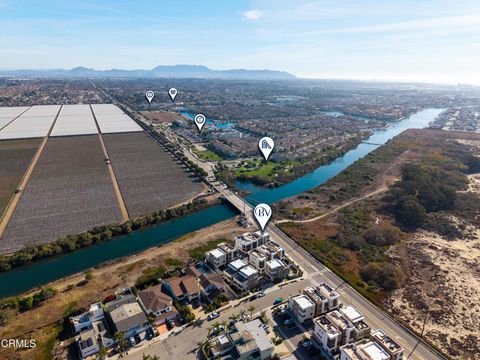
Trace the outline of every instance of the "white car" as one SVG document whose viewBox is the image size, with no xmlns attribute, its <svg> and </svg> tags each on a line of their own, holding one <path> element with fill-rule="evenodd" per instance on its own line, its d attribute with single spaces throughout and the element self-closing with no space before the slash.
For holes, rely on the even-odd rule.
<svg viewBox="0 0 480 360">
<path fill-rule="evenodd" d="M 208 315 L 207 320 L 211 321 L 212 320 L 217 318 L 221 315 L 217 312 L 216 311 L 212 312 L 212 313 Z"/>
</svg>

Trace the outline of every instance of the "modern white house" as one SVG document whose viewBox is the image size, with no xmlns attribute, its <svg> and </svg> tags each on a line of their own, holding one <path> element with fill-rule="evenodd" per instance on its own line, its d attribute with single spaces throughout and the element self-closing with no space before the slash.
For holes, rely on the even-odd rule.
<svg viewBox="0 0 480 360">
<path fill-rule="evenodd" d="M 316 288 L 328 301 L 328 311 L 330 311 L 334 310 L 338 308 L 340 302 L 339 300 L 340 296 L 338 292 L 334 290 L 331 286 L 326 283 L 321 283 L 321 284 L 316 287 Z"/>
<path fill-rule="evenodd" d="M 365 341 L 353 344 L 347 344 L 340 347 L 340 360 L 389 360 L 390 358 L 389 354 L 378 344 L 376 342 L 367 340 Z"/>
<path fill-rule="evenodd" d="M 255 268 L 250 265 L 247 265 L 239 270 L 239 271 L 233 278 L 233 282 L 239 289 L 243 291 L 247 291 L 257 286 L 259 278 L 259 272 Z"/>
<path fill-rule="evenodd" d="M 225 252 L 218 248 L 214 248 L 216 249 L 211 250 L 206 253 L 205 259 L 206 263 L 216 270 L 226 265 L 227 263 L 227 256 Z"/>
<path fill-rule="evenodd" d="M 104 313 L 102 305 L 99 301 L 90 305 L 90 307 L 88 311 L 77 316 L 71 317 L 69 319 L 75 334 L 77 334 L 81 332 L 92 328 L 94 321 L 100 320 L 104 318 Z"/>
<path fill-rule="evenodd" d="M 371 333 L 371 339 L 381 346 L 389 355 L 389 360 L 403 360 L 404 349 L 394 340 L 390 336 L 386 335 L 382 329 L 379 329 Z"/>
<path fill-rule="evenodd" d="M 314 318 L 315 312 L 315 304 L 305 295 L 298 295 L 289 299 L 288 304 L 288 308 L 292 315 L 296 318 L 298 322 L 303 323 Z"/>
<path fill-rule="evenodd" d="M 289 268 L 287 264 L 282 260 L 277 259 L 273 259 L 266 262 L 266 270 L 265 274 L 268 279 L 273 282 L 274 282 L 285 279 L 288 275 L 289 271 Z"/>
<path fill-rule="evenodd" d="M 248 232 L 238 236 L 234 238 L 235 243 L 235 247 L 239 252 L 247 253 L 270 240 L 270 234 L 265 232 L 258 231 L 254 233 Z"/>
<path fill-rule="evenodd" d="M 314 322 L 314 330 L 312 334 L 316 341 L 320 344 L 324 351 L 331 355 L 332 355 L 336 352 L 340 345 L 341 337 L 341 332 L 326 316 L 322 316 L 315 319 Z"/>
<path fill-rule="evenodd" d="M 233 278 L 240 270 L 241 269 L 248 265 L 247 264 L 246 262 L 240 259 L 238 259 L 229 263 L 226 267 L 223 272 L 224 277 L 229 280 L 233 282 Z"/>
</svg>

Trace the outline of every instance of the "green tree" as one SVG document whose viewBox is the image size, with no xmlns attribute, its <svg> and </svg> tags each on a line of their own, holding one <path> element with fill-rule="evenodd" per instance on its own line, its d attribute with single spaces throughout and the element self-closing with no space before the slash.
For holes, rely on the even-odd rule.
<svg viewBox="0 0 480 360">
<path fill-rule="evenodd" d="M 256 309 L 256 308 L 253 304 L 249 306 L 248 308 L 249 314 L 250 312 L 250 317 L 252 317 L 254 312 Z"/>
<path fill-rule="evenodd" d="M 422 225 L 426 218 L 426 211 L 424 207 L 413 198 L 408 198 L 401 201 L 397 209 L 398 219 L 403 223 L 408 226 L 414 227 L 418 227 Z"/>
</svg>

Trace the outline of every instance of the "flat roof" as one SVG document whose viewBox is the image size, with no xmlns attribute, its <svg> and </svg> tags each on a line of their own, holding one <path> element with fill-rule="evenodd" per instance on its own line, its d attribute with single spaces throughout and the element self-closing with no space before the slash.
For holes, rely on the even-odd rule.
<svg viewBox="0 0 480 360">
<path fill-rule="evenodd" d="M 255 320 L 245 323 L 245 329 L 252 335 L 254 340 L 260 351 L 265 351 L 273 348 L 274 346 L 262 325 L 261 321 L 259 319 L 255 319 Z"/>
<path fill-rule="evenodd" d="M 238 270 L 246 266 L 247 264 L 246 262 L 240 259 L 238 259 L 229 263 L 229 266 L 235 268 L 237 270 Z"/>
<path fill-rule="evenodd" d="M 313 302 L 305 295 L 300 295 L 292 299 L 300 306 L 300 308 L 305 309 L 310 307 L 315 306 Z"/>
<path fill-rule="evenodd" d="M 209 253 L 213 256 L 217 258 L 218 258 L 225 255 L 225 254 L 222 250 L 218 249 L 212 249 L 214 250 L 210 250 Z"/>
<path fill-rule="evenodd" d="M 371 360 L 389 360 L 390 358 L 389 354 L 378 344 L 374 342 L 370 342 L 360 346 L 363 352 L 369 356 Z"/>
<path fill-rule="evenodd" d="M 259 272 L 256 269 L 250 265 L 243 267 L 240 271 L 240 273 L 244 274 L 245 276 L 249 277 Z"/>
<path fill-rule="evenodd" d="M 355 323 L 364 319 L 364 315 L 359 311 L 353 307 L 352 306 L 348 306 L 341 309 L 340 310 L 341 313 L 345 316 L 353 323 Z"/>
<path fill-rule="evenodd" d="M 275 269 L 280 267 L 284 267 L 287 265 L 284 262 L 278 259 L 273 259 L 266 262 L 269 267 L 270 265 L 270 268 Z"/>
</svg>

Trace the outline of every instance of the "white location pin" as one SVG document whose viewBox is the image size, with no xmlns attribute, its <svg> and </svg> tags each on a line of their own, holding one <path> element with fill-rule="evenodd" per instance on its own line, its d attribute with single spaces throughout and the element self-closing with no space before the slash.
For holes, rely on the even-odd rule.
<svg viewBox="0 0 480 360">
<path fill-rule="evenodd" d="M 150 90 L 146 92 L 145 96 L 147 99 L 150 104 L 153 99 L 155 95 L 153 91 Z"/>
<path fill-rule="evenodd" d="M 259 148 L 263 155 L 266 161 L 268 159 L 270 155 L 273 150 L 274 146 L 274 140 L 269 137 L 263 137 L 259 142 Z"/>
<path fill-rule="evenodd" d="M 266 225 L 270 218 L 272 214 L 272 210 L 270 206 L 266 204 L 262 203 L 255 206 L 254 210 L 254 215 L 261 228 L 262 231 L 264 231 Z"/>
<path fill-rule="evenodd" d="M 178 92 L 177 89 L 173 88 L 170 88 L 168 92 L 169 95 L 172 102 L 174 102 L 175 98 L 176 97 Z"/>
<path fill-rule="evenodd" d="M 202 114 L 197 114 L 194 119 L 195 123 L 200 131 L 201 131 L 206 121 L 206 119 L 204 115 Z"/>
</svg>

